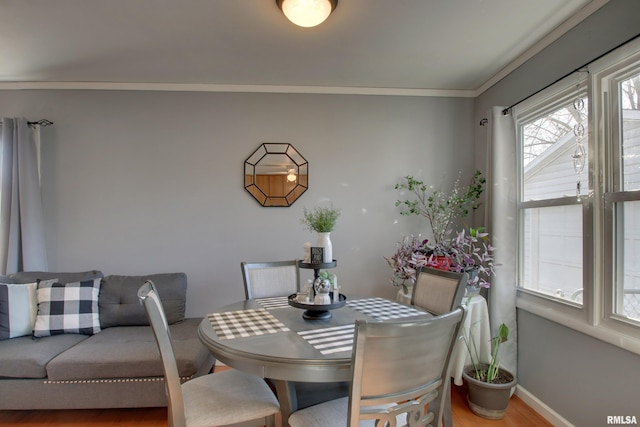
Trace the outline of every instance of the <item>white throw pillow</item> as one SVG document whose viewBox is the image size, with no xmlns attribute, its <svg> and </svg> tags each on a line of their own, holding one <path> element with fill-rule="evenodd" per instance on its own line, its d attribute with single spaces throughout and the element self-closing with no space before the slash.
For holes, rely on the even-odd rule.
<svg viewBox="0 0 640 427">
<path fill-rule="evenodd" d="M 19 284 L 8 284 L 0 283 L 0 340 L 18 337 L 27 335 L 31 336 L 37 313 L 37 283 Z"/>
</svg>

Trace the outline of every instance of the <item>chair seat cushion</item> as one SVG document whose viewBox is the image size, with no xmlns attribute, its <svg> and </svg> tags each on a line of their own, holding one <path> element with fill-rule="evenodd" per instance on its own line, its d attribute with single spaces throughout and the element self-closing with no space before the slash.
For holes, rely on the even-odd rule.
<svg viewBox="0 0 640 427">
<path fill-rule="evenodd" d="M 294 412 L 289 418 L 289 423 L 290 427 L 310 427 L 314 426 L 333 427 L 344 427 L 347 425 L 348 403 L 348 397 L 346 397 L 325 402 Z"/>
<path fill-rule="evenodd" d="M 56 357 L 46 366 L 49 380 L 81 380 L 115 378 L 163 377 L 164 373 L 155 338 L 150 326 L 120 326 L 106 329 Z M 192 318 L 169 326 L 180 377 L 189 377 L 195 374 L 209 356 L 208 350 L 202 345 L 197 335 L 197 327 L 202 319 Z"/>
<path fill-rule="evenodd" d="M 348 419 L 348 406 L 349 398 L 347 397 L 325 402 L 294 412 L 289 418 L 289 427 L 346 427 Z M 358 426 L 365 427 L 375 427 L 375 420 L 361 420 Z M 401 414 L 396 417 L 396 425 L 400 426 L 406 424 L 406 414 Z M 393 405 L 388 405 L 383 407 L 385 408 Z"/>
<path fill-rule="evenodd" d="M 280 408 L 276 397 L 263 379 L 237 370 L 229 370 L 221 372 L 202 376 L 189 381 L 182 385 L 186 425 L 192 427 L 217 426 L 238 423 L 270 416 L 278 412 Z"/>
</svg>

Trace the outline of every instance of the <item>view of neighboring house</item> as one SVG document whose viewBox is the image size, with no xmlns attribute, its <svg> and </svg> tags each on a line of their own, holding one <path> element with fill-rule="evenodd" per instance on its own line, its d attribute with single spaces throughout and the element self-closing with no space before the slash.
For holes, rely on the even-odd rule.
<svg viewBox="0 0 640 427">
<path fill-rule="evenodd" d="M 591 134 L 586 124 L 588 103 L 584 102 L 582 117 L 575 109 L 575 102 L 571 102 L 525 126 L 524 159 L 525 164 L 523 182 L 524 200 L 532 200 L 569 197 L 579 194 L 583 197 L 593 197 L 594 190 L 589 182 L 588 167 L 589 156 L 588 141 Z M 524 228 L 532 231 L 523 252 L 525 256 L 524 287 L 571 301 L 582 305 L 583 277 L 581 224 L 579 211 L 583 208 L 579 205 L 573 205 L 527 210 Z M 624 294 L 619 296 L 624 314 L 640 320 L 640 265 L 632 260 L 640 259 L 640 203 L 627 204 L 619 214 L 624 216 L 626 234 L 618 249 L 624 253 Z M 640 189 L 640 109 L 623 108 L 623 143 L 620 149 L 624 171 L 624 189 L 628 191 Z M 584 137 L 580 140 L 576 130 L 582 123 Z M 576 215 L 567 215 L 567 211 L 575 211 Z M 577 220 L 573 221 L 566 218 L 574 216 Z M 581 169 L 579 161 L 585 165 Z"/>
</svg>

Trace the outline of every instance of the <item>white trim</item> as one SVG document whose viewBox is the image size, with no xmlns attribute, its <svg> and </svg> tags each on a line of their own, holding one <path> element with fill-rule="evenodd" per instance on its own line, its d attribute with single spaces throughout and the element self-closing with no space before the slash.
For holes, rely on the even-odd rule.
<svg viewBox="0 0 640 427">
<path fill-rule="evenodd" d="M 515 393 L 521 400 L 556 427 L 575 427 L 567 420 L 519 384 L 517 384 Z"/>
<path fill-rule="evenodd" d="M 558 39 L 585 19 L 608 3 L 611 0 L 593 0 L 575 14 L 565 21 L 550 33 L 501 70 L 479 88 L 475 92 L 475 96 L 479 96 L 494 85 L 527 61 L 539 53 Z"/>
<path fill-rule="evenodd" d="M 519 296 L 516 303 L 517 308 L 523 310 L 540 317 L 599 340 L 636 354 L 640 355 L 640 339 L 632 335 L 626 334 L 622 331 L 608 325 L 608 323 L 602 323 L 598 325 L 592 325 L 584 321 L 581 317 L 577 317 L 554 308 L 552 304 L 538 303 L 526 300 Z"/>
<path fill-rule="evenodd" d="M 300 94 L 333 94 L 356 95 L 405 96 L 430 97 L 453 97 L 476 98 L 537 54 L 557 40 L 592 14 L 607 4 L 611 0 L 593 0 L 557 27 L 551 32 L 475 90 L 399 88 L 353 87 L 323 86 L 256 85 L 212 84 L 153 83 L 107 82 L 0 82 L 0 90 L 20 90 L 33 89 L 44 90 L 51 89 L 74 90 L 120 90 L 145 91 L 221 92 L 279 93 Z"/>
<path fill-rule="evenodd" d="M 267 93 L 310 94 L 364 95 L 403 96 L 432 97 L 455 97 L 472 98 L 476 96 L 473 90 L 412 89 L 398 88 L 341 87 L 321 86 L 256 85 L 199 84 L 159 83 L 95 82 L 37 82 L 0 82 L 0 90 L 112 90 L 135 91 L 172 91 L 195 92 L 234 92 Z"/>
</svg>

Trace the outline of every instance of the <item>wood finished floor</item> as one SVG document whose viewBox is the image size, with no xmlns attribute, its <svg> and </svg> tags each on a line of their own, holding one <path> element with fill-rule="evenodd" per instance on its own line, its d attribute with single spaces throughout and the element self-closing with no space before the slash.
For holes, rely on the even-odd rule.
<svg viewBox="0 0 640 427">
<path fill-rule="evenodd" d="M 35 411 L 0 411 L 0 426 L 7 427 L 25 426 L 30 427 L 127 427 L 131 426 L 142 427 L 163 427 L 167 425 L 167 413 L 166 408 L 151 408 L 149 409 L 59 410 Z M 513 396 L 506 414 L 502 420 L 487 420 L 474 415 L 468 407 L 466 400 L 466 389 L 462 387 L 452 386 L 452 399 L 453 427 L 551 427 L 552 425 L 534 411 L 517 396 Z"/>
</svg>

